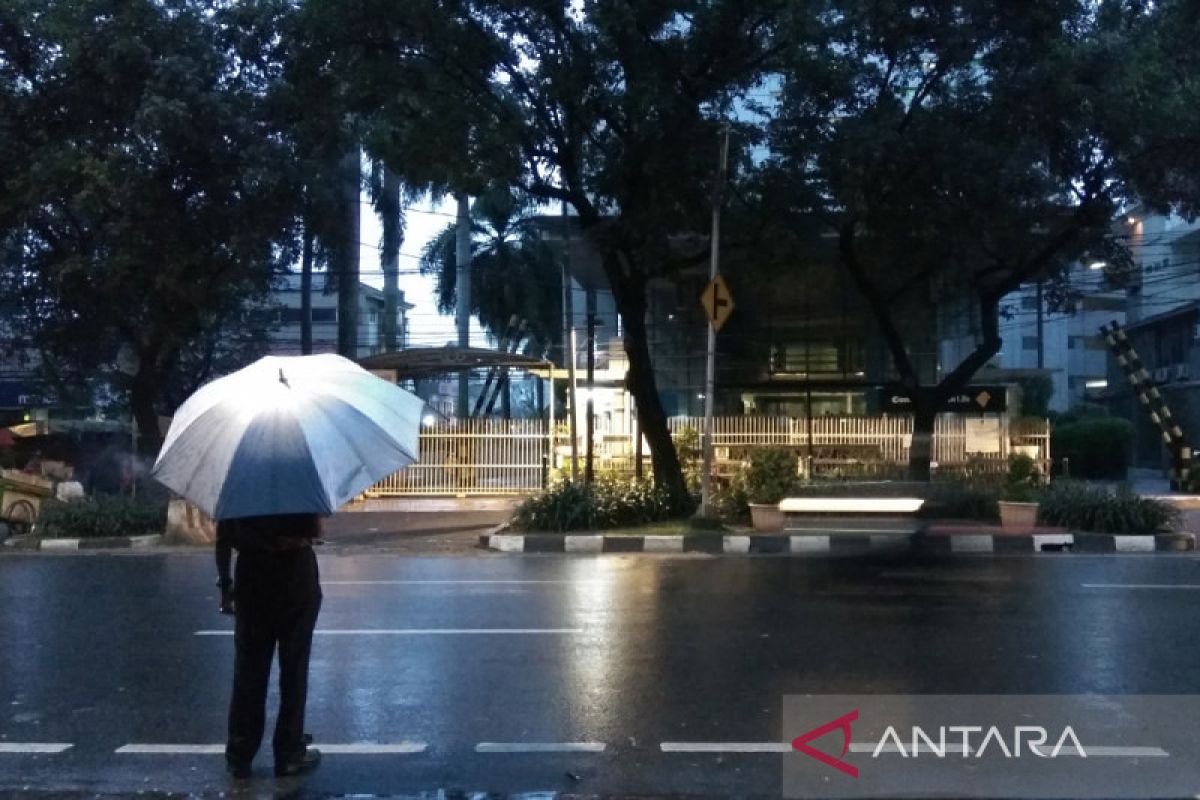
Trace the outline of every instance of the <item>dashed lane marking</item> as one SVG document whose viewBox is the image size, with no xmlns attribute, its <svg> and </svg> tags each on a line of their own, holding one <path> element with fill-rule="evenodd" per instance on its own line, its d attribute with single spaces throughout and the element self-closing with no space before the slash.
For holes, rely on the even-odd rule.
<svg viewBox="0 0 1200 800">
<path fill-rule="evenodd" d="M 787 753 L 793 751 L 790 743 L 760 742 L 661 742 L 660 747 L 662 752 L 691 753 Z"/>
<path fill-rule="evenodd" d="M 63 752 L 72 747 L 72 743 L 31 743 L 9 742 L 0 742 L 0 753 L 5 754 L 54 754 Z"/>
<path fill-rule="evenodd" d="M 324 753 L 333 754 L 384 755 L 423 753 L 428 747 L 425 743 L 414 742 L 390 743 L 352 743 L 344 744 L 316 743 L 312 745 Z M 225 753 L 225 744 L 127 744 L 114 751 L 119 754 L 160 755 L 216 755 Z"/>
<path fill-rule="evenodd" d="M 601 581 L 588 579 L 580 580 L 558 580 L 514 579 L 510 580 L 502 579 L 452 579 L 440 580 L 432 579 L 430 580 L 322 580 L 321 585 L 428 585 L 568 585 L 601 583 Z"/>
<path fill-rule="evenodd" d="M 575 753 L 601 753 L 605 751 L 607 744 L 596 742 L 507 742 L 483 742 L 476 745 L 475 752 L 480 753 L 554 753 L 558 752 Z"/>
<path fill-rule="evenodd" d="M 514 628 L 505 629 L 499 628 L 465 629 L 316 629 L 313 635 L 322 636 L 403 636 L 426 635 L 564 635 L 581 634 L 585 631 L 581 628 L 528 629 Z M 193 634 L 197 636 L 211 636 L 232 637 L 234 633 L 232 630 L 198 630 Z"/>
<path fill-rule="evenodd" d="M 790 753 L 793 749 L 791 743 L 761 742 L 662 742 L 660 746 L 663 753 Z M 1114 746 L 1082 745 L 1086 757 L 1105 757 L 1134 758 L 1151 757 L 1160 758 L 1169 757 L 1168 751 L 1155 746 Z M 854 742 L 849 745 L 849 751 L 855 753 L 874 753 L 877 749 L 884 754 L 900 754 L 903 750 L 891 744 L 880 747 L 878 742 Z M 962 753 L 964 748 L 960 745 L 947 744 L 943 752 Z M 1061 751 L 1060 756 L 1077 756 L 1081 754 L 1071 748 L 1065 748 Z M 919 745 L 919 752 L 935 752 L 928 745 Z M 904 749 L 904 753 L 911 753 L 911 749 Z"/>
<path fill-rule="evenodd" d="M 361 743 L 357 744 L 338 744 L 316 743 L 312 745 L 323 753 L 330 754 L 383 755 L 402 754 L 416 754 L 425 752 L 428 744 L 417 742 L 401 742 L 403 743 L 387 744 Z"/>
<path fill-rule="evenodd" d="M 1200 589 L 1200 584 L 1123 584 L 1101 583 L 1083 583 L 1081 587 L 1092 589 L 1135 589 L 1158 590 L 1196 590 Z"/>
<path fill-rule="evenodd" d="M 118 754 L 149 754 L 153 755 L 168 754 L 224 754 L 226 745 L 220 744 L 151 744 L 138 743 L 124 745 L 113 751 Z"/>
</svg>

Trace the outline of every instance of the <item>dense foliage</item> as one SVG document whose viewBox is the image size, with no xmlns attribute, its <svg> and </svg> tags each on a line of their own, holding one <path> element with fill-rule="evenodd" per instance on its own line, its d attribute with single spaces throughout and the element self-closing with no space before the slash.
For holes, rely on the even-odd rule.
<svg viewBox="0 0 1200 800">
<path fill-rule="evenodd" d="M 187 367 L 211 368 L 219 349 L 205 349 L 204 335 L 232 329 L 232 340 L 253 327 L 242 311 L 269 292 L 273 272 L 291 261 L 289 226 L 294 193 L 286 150 L 271 134 L 259 74 L 238 56 L 229 17 L 205 0 L 155 0 L 37 3 L 6 3 L 0 23 L 0 148 L 6 166 L 0 198 L 0 245 L 7 257 L 0 272 L 9 329 L 39 353 L 44 372 L 59 390 L 87 401 L 100 388 L 126 390 L 147 446 L 157 446 L 157 407 L 170 380 Z"/>
<path fill-rule="evenodd" d="M 9 0 L 0 10 L 0 244 L 6 335 L 37 356 L 57 384 L 94 394 L 96 380 L 130 396 L 142 431 L 153 432 L 157 412 L 214 366 L 213 331 L 256 329 L 241 309 L 267 292 L 273 272 L 296 263 L 327 265 L 326 284 L 339 289 L 339 342 L 353 350 L 362 154 L 373 164 L 369 191 L 386 229 L 382 263 L 388 286 L 396 286 L 403 199 L 419 189 L 479 197 L 495 186 L 521 208 L 563 207 L 592 250 L 620 314 L 629 389 L 652 454 L 655 479 L 681 511 L 690 499 L 657 384 L 646 323 L 650 286 L 706 263 L 713 198 L 725 206 L 723 247 L 752 249 L 774 273 L 796 276 L 812 262 L 831 267 L 864 297 L 914 410 L 913 475 L 928 478 L 932 421 L 939 405 L 999 351 L 1000 298 L 1024 282 L 1041 279 L 1054 302 L 1070 300 L 1062 268 L 1076 258 L 1103 260 L 1114 283 L 1128 274 L 1127 237 L 1112 230 L 1113 214 L 1137 207 L 1157 213 L 1200 209 L 1200 60 L 1195 3 L 1064 0 L 1043 3 L 742 0 L 556 3 L 283 0 Z M 481 238 L 479 310 L 494 331 L 514 313 L 525 316 L 539 348 L 557 334 L 553 269 L 531 236 L 502 220 Z M 950 328 L 963 329 L 966 357 L 937 371 L 913 341 Z M 729 175 L 717 176 L 718 141 L 727 122 L 732 126 Z M 540 258 L 537 264 L 502 261 L 518 252 Z"/>
<path fill-rule="evenodd" d="M 566 480 L 560 481 L 544 492 L 523 502 L 517 509 L 513 518 L 513 525 L 520 530 L 560 532 L 597 530 L 633 526 L 664 520 L 674 516 L 671 500 L 668 494 L 648 481 L 629 480 L 610 476 L 600 476 L 592 485 Z"/>
<path fill-rule="evenodd" d="M 166 503 L 161 499 L 146 499 L 114 494 L 96 494 L 67 502 L 49 501 L 43 503 L 37 522 L 36 532 L 45 536 L 64 538 L 83 538 L 133 536 L 163 532 L 166 524 Z"/>
<path fill-rule="evenodd" d="M 867 302 L 914 413 L 915 429 L 909 464 L 914 478 L 929 479 L 933 420 L 944 400 L 965 387 L 976 372 L 1000 351 L 1001 299 L 1026 282 L 1044 280 L 1054 304 L 1069 304 L 1070 289 L 1059 280 L 1070 263 L 1086 258 L 1105 262 L 1110 282 L 1125 280 L 1133 267 L 1125 238 L 1112 232 L 1114 215 L 1154 196 L 1151 209 L 1193 208 L 1200 195 L 1193 166 L 1200 123 L 1200 80 L 1178 60 L 1194 64 L 1199 20 L 1189 3 L 1052 2 L 1029 5 L 976 0 L 948 3 L 880 3 L 867 0 L 817 3 L 812 17 L 794 15 L 780 107 L 768 124 L 773 152 L 767 164 L 776 181 L 792 187 L 792 201 L 775 213 L 790 214 L 795 232 L 821 227 L 836 235 L 837 259 Z M 914 343 L 949 329 L 961 331 L 962 355 L 934 370 L 932 362 L 916 358 Z"/>
<path fill-rule="evenodd" d="M 1178 521 L 1179 511 L 1161 500 L 1140 497 L 1127 486 L 1121 485 L 1111 491 L 1104 486 L 1066 480 L 1059 480 L 1053 482 L 1039 493 L 1039 519 L 1043 524 L 1057 525 L 1084 532 L 1120 534 L 1152 534 L 1170 529 Z"/>
<path fill-rule="evenodd" d="M 1130 464 L 1134 431 L 1133 426 L 1128 420 L 1106 416 L 1083 417 L 1074 422 L 1056 422 L 1052 428 L 1051 451 L 1062 472 L 1074 478 L 1123 480 Z"/>
</svg>

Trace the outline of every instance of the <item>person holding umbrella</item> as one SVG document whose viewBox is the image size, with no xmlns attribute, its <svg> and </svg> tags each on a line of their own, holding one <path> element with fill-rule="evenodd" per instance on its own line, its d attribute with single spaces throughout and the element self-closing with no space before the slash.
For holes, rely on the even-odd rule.
<svg viewBox="0 0 1200 800">
<path fill-rule="evenodd" d="M 273 742 L 276 776 L 292 776 L 308 772 L 320 762 L 320 755 L 303 732 L 312 637 L 322 598 L 312 542 L 320 536 L 320 519 L 390 474 L 416 460 L 423 401 L 334 354 L 288 358 L 268 356 L 195 392 L 176 412 L 152 473 L 158 480 L 217 520 L 217 559 L 223 611 L 231 601 L 235 619 L 235 653 L 226 756 L 228 770 L 235 778 L 249 777 L 265 726 L 265 704 L 271 661 L 277 648 L 280 666 L 280 706 Z M 230 586 L 231 548 L 239 552 Z"/>
<path fill-rule="evenodd" d="M 234 681 L 230 705 L 226 755 L 227 769 L 236 778 L 247 778 L 264 733 L 266 700 L 272 659 L 278 649 L 280 700 L 273 742 L 276 776 L 295 776 L 314 769 L 321 760 L 320 750 L 306 746 L 312 740 L 304 732 L 311 642 L 322 598 L 312 542 L 320 535 L 320 519 L 315 513 L 238 518 L 218 521 L 216 550 L 222 593 L 222 611 L 232 604 L 236 616 Z M 237 549 L 236 579 L 230 580 L 231 549 Z"/>
</svg>

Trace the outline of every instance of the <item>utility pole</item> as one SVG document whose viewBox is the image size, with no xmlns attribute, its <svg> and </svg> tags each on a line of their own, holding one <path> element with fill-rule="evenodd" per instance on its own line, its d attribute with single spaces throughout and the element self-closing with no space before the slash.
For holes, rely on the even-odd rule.
<svg viewBox="0 0 1200 800">
<path fill-rule="evenodd" d="M 463 193 L 456 195 L 457 205 L 456 244 L 456 291 L 457 295 L 456 318 L 458 345 L 461 349 L 469 346 L 471 237 L 469 197 Z M 459 372 L 458 385 L 457 416 L 462 420 L 468 415 L 470 370 L 463 370 Z"/>
<path fill-rule="evenodd" d="M 563 296 L 564 336 L 563 346 L 568 375 L 569 436 L 571 448 L 571 481 L 578 481 L 578 448 L 576 400 L 575 334 L 573 320 L 573 296 L 570 267 L 570 222 L 567 212 L 567 202 L 563 201 L 561 207 L 562 232 L 563 244 L 561 275 Z"/>
<path fill-rule="evenodd" d="M 596 315 L 594 311 L 595 303 L 595 291 L 589 291 L 587 297 L 587 365 L 586 440 L 585 483 L 592 484 L 594 477 L 594 383 Z"/>
<path fill-rule="evenodd" d="M 716 328 L 710 320 L 707 333 L 707 351 L 704 402 L 704 419 L 702 485 L 700 515 L 706 516 L 710 515 L 712 498 L 711 478 L 713 454 L 713 412 L 714 408 Z M 729 123 L 725 122 L 722 129 L 718 168 L 713 190 L 712 227 L 710 247 L 710 280 L 715 280 L 719 273 L 719 248 L 720 218 L 727 165 L 729 137 Z"/>
</svg>

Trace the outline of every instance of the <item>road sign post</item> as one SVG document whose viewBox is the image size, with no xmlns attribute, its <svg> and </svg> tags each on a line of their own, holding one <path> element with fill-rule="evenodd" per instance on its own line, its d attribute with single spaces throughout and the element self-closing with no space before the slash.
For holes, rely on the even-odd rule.
<svg viewBox="0 0 1200 800">
<path fill-rule="evenodd" d="M 719 247 L 720 215 L 727 164 L 729 137 L 729 123 L 723 126 L 718 169 L 714 184 L 710 268 L 710 282 L 700 298 L 708 319 L 706 371 L 704 399 L 704 426 L 702 446 L 703 459 L 700 514 L 706 517 L 711 514 L 711 477 L 713 453 L 713 419 L 715 380 L 715 355 L 716 333 L 724 324 L 733 308 L 732 297 L 719 273 Z"/>
</svg>

